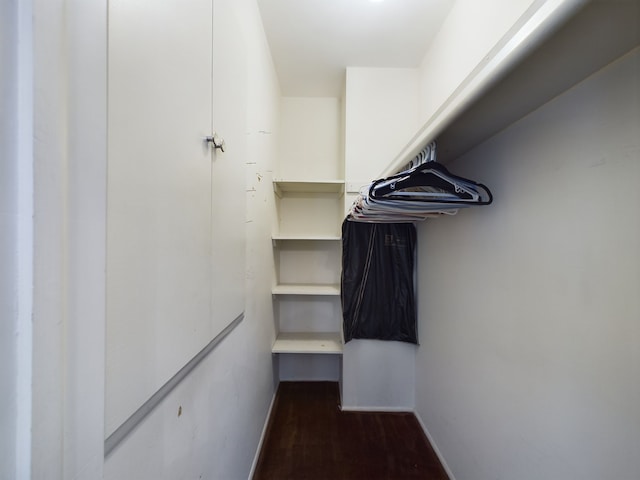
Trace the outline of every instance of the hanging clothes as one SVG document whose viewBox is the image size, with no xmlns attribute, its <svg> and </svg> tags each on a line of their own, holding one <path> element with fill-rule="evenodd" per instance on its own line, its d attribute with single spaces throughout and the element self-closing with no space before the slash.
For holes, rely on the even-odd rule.
<svg viewBox="0 0 640 480">
<path fill-rule="evenodd" d="M 416 241 L 416 229 L 412 223 L 362 223 L 344 220 L 342 227 L 342 266 L 341 289 L 344 341 L 348 342 L 352 339 L 372 339 L 401 341 L 418 344 L 414 287 L 414 264 Z"/>
</svg>

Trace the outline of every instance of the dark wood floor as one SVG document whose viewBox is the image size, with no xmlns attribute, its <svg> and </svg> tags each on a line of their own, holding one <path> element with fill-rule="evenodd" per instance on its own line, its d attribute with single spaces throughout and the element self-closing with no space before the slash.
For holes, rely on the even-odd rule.
<svg viewBox="0 0 640 480">
<path fill-rule="evenodd" d="M 342 412 L 339 407 L 339 392 L 337 383 L 327 382 L 283 382 L 279 387 L 253 480 L 299 480 L 406 479 L 447 480 L 447 476 L 414 415 L 409 413 L 376 413 Z"/>
</svg>

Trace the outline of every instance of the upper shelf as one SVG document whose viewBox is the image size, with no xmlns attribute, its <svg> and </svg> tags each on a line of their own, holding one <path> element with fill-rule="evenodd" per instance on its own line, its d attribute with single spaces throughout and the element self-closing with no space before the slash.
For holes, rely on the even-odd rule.
<svg viewBox="0 0 640 480">
<path fill-rule="evenodd" d="M 532 18 L 531 25 L 526 24 L 516 32 L 511 32 L 511 38 L 484 63 L 478 66 L 456 91 L 419 130 L 381 176 L 386 176 L 396 172 L 415 156 L 428 143 L 437 139 L 438 162 L 448 163 L 481 143 L 640 44 L 640 7 L 638 0 L 593 0 L 577 10 L 551 12 L 547 17 L 540 19 Z"/>
<path fill-rule="evenodd" d="M 344 193 L 345 182 L 341 180 L 301 181 L 279 180 L 274 180 L 273 185 L 274 191 L 278 197 L 282 197 L 282 193 L 331 193 L 340 194 Z"/>
</svg>

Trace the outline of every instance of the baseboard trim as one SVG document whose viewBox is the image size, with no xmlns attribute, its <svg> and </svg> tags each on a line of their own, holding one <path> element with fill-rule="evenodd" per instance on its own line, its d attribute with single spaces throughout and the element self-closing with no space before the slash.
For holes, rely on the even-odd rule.
<svg viewBox="0 0 640 480">
<path fill-rule="evenodd" d="M 414 411 L 414 414 L 426 436 L 431 445 L 431 446 L 439 460 L 450 480 L 456 480 L 444 457 L 443 456 L 433 438 L 429 432 L 426 426 L 418 412 Z"/>
<path fill-rule="evenodd" d="M 274 407 L 276 395 L 277 391 L 274 391 L 268 411 L 266 417 L 261 434 L 254 457 L 249 474 L 248 479 L 249 480 L 253 478 L 257 464 L 261 451 L 266 435 L 273 407 Z"/>
</svg>

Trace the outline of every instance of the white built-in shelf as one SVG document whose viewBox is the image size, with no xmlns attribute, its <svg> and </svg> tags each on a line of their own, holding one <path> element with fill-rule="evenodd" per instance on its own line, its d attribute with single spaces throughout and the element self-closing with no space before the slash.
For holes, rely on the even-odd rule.
<svg viewBox="0 0 640 480">
<path fill-rule="evenodd" d="M 345 184 L 344 180 L 332 180 L 310 181 L 273 180 L 273 185 L 274 191 L 279 198 L 285 193 L 329 193 L 340 194 L 344 193 Z"/>
<path fill-rule="evenodd" d="M 280 284 L 274 286 L 272 289 L 272 295 L 307 295 L 330 296 L 340 296 L 340 284 Z"/>
<path fill-rule="evenodd" d="M 323 235 L 307 234 L 309 235 L 301 234 L 272 234 L 272 240 L 277 241 L 341 241 L 341 235 Z"/>
<path fill-rule="evenodd" d="M 342 341 L 340 333 L 286 333 L 280 332 L 272 348 L 272 353 L 319 354 L 342 354 L 343 348 Z"/>
</svg>

